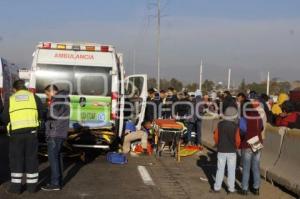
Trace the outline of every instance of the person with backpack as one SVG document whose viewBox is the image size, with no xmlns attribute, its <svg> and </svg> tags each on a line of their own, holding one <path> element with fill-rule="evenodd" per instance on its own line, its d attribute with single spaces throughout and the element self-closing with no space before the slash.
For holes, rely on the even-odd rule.
<svg viewBox="0 0 300 199">
<path fill-rule="evenodd" d="M 248 195 L 249 185 L 250 174 L 250 170 L 252 170 L 253 178 L 253 192 L 256 196 L 260 194 L 260 166 L 261 150 L 263 141 L 262 136 L 262 132 L 264 128 L 262 119 L 259 113 L 256 109 L 252 104 L 247 104 L 244 117 L 244 128 L 241 132 L 242 141 L 241 142 L 242 166 L 243 167 L 242 178 L 242 186 L 241 195 Z M 240 125 L 241 127 L 241 120 Z"/>
<path fill-rule="evenodd" d="M 239 147 L 241 142 L 240 137 L 239 127 L 235 121 L 238 116 L 238 110 L 234 107 L 228 107 L 225 111 L 223 116 L 223 120 L 219 123 L 217 128 L 214 133 L 214 138 L 217 148 L 218 154 L 217 156 L 218 160 L 217 167 L 216 180 L 212 191 L 216 193 L 220 192 L 222 185 L 224 177 L 226 163 L 227 164 L 228 174 L 228 189 L 229 193 L 235 193 L 235 176 L 237 156 L 236 151 Z"/>
</svg>

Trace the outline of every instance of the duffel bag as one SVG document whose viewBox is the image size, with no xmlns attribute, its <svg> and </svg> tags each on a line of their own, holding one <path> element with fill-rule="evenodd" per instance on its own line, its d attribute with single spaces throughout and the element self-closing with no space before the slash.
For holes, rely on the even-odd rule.
<svg viewBox="0 0 300 199">
<path fill-rule="evenodd" d="M 124 154 L 120 153 L 113 152 L 109 152 L 106 157 L 108 162 L 109 162 L 113 164 L 126 164 L 128 162 L 127 158 Z"/>
</svg>

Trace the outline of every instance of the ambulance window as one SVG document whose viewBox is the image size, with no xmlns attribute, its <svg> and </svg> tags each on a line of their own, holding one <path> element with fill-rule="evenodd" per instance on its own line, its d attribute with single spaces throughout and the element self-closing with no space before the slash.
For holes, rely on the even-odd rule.
<svg viewBox="0 0 300 199">
<path fill-rule="evenodd" d="M 63 65 L 46 65 L 42 64 L 44 65 L 38 65 L 38 69 L 36 72 L 36 89 L 37 93 L 44 93 L 44 89 L 47 85 L 52 84 L 53 84 L 57 85 L 60 90 L 63 90 L 69 93 L 69 94 L 73 94 L 75 92 L 74 83 L 73 66 Z"/>
<path fill-rule="evenodd" d="M 77 66 L 75 66 L 74 71 L 75 75 L 76 85 L 77 91 L 79 95 L 91 95 L 110 96 L 111 94 L 111 76 L 109 72 L 110 72 L 111 68 L 101 67 L 78 66 Z"/>
<path fill-rule="evenodd" d="M 79 66 L 61 65 L 38 65 L 38 69 L 36 73 L 36 87 L 37 93 L 44 93 L 44 89 L 47 85 L 52 84 L 57 85 L 60 90 L 66 91 L 70 94 L 75 95 L 92 95 L 111 96 L 111 76 L 109 72 L 112 68 L 102 67 Z"/>
<path fill-rule="evenodd" d="M 141 94 L 143 89 L 144 78 L 140 77 L 130 77 L 128 82 L 126 86 L 126 93 L 127 97 L 140 97 Z"/>
</svg>

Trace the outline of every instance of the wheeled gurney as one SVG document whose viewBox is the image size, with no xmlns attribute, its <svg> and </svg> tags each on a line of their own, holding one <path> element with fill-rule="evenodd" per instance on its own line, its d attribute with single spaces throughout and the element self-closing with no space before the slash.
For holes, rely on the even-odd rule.
<svg viewBox="0 0 300 199">
<path fill-rule="evenodd" d="M 162 154 L 166 145 L 168 145 L 172 155 L 175 156 L 177 161 L 180 161 L 180 157 L 179 153 L 181 141 L 181 138 L 184 128 L 183 124 L 178 123 L 175 119 L 158 119 L 154 121 L 158 128 L 157 154 L 158 156 L 162 156 Z"/>
</svg>

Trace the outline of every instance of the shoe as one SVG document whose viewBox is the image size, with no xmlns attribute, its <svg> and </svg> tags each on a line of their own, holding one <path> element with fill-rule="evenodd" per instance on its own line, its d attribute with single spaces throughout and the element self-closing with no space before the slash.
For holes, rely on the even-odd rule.
<svg viewBox="0 0 300 199">
<path fill-rule="evenodd" d="M 33 194 L 34 193 L 38 192 L 37 191 L 36 187 L 35 189 L 27 189 L 28 192 Z"/>
<path fill-rule="evenodd" d="M 6 193 L 11 194 L 15 194 L 20 195 L 22 191 L 20 190 L 12 189 L 11 187 L 5 191 Z"/>
<path fill-rule="evenodd" d="M 37 186 L 35 185 L 27 184 L 27 192 L 32 193 L 36 193 L 37 191 Z"/>
<path fill-rule="evenodd" d="M 11 184 L 10 186 L 6 191 L 6 193 L 17 194 L 21 194 L 22 192 L 22 186 L 20 185 Z"/>
<path fill-rule="evenodd" d="M 220 190 L 216 190 L 212 189 L 208 192 L 213 193 L 220 193 Z"/>
<path fill-rule="evenodd" d="M 141 152 L 139 155 L 142 156 L 148 156 L 148 152 L 146 151 Z"/>
<path fill-rule="evenodd" d="M 236 194 L 236 191 L 228 191 L 227 194 L 230 195 Z"/>
<path fill-rule="evenodd" d="M 248 195 L 248 191 L 246 190 L 242 190 L 241 189 L 240 194 L 246 196 Z"/>
<path fill-rule="evenodd" d="M 253 189 L 253 194 L 259 196 L 260 194 L 260 193 L 259 189 Z"/>
<path fill-rule="evenodd" d="M 48 191 L 57 191 L 61 190 L 61 187 L 60 186 L 48 184 L 48 185 L 41 187 L 41 190 Z"/>
</svg>

